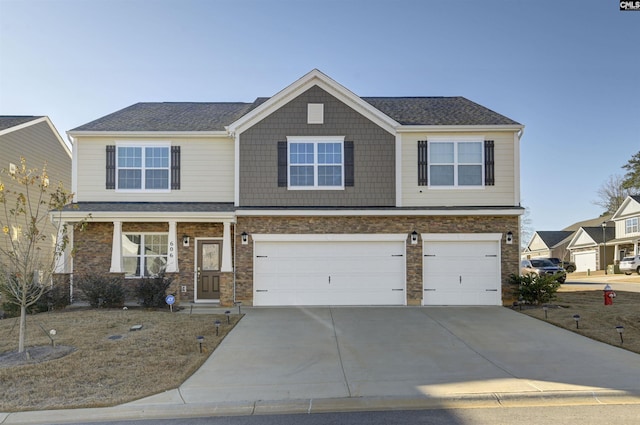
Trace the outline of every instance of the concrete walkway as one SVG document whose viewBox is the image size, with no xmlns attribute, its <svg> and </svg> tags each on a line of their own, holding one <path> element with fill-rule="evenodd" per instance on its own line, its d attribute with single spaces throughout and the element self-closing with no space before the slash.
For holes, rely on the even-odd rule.
<svg viewBox="0 0 640 425">
<path fill-rule="evenodd" d="M 0 415 L 0 424 L 39 423 L 62 423 L 83 420 L 115 420 L 191 416 L 366 410 L 397 408 L 413 409 L 470 406 L 499 407 L 521 405 L 630 403 L 640 405 L 640 355 L 588 339 L 502 307 L 339 307 L 335 308 L 242 308 L 246 315 L 199 370 L 178 389 L 112 408 L 30 412 Z"/>
</svg>

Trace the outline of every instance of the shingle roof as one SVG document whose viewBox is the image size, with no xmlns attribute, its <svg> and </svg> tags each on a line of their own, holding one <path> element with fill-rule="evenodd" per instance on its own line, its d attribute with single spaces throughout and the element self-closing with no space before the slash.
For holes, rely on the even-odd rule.
<svg viewBox="0 0 640 425">
<path fill-rule="evenodd" d="M 567 238 L 571 236 L 575 232 L 569 231 L 537 231 L 536 234 L 540 237 L 547 247 L 551 248 L 555 246 Z"/>
<path fill-rule="evenodd" d="M 402 125 L 519 125 L 519 123 L 508 118 L 463 97 L 363 97 L 364 100 Z"/>
<path fill-rule="evenodd" d="M 0 131 L 13 127 L 32 121 L 43 117 L 41 116 L 0 116 Z"/>
<path fill-rule="evenodd" d="M 165 102 L 161 103 L 138 103 L 78 127 L 70 131 L 206 131 L 224 131 L 225 126 L 238 119 L 254 107 L 252 103 L 199 103 L 177 102 Z"/>
<path fill-rule="evenodd" d="M 605 237 L 603 240 L 603 230 L 601 225 L 597 227 L 584 227 L 582 228 L 592 239 L 596 244 L 601 244 L 605 240 L 608 242 L 615 238 L 615 227 L 609 226 L 605 228 Z"/>
<path fill-rule="evenodd" d="M 269 98 L 258 98 L 252 103 L 192 103 L 186 102 L 138 103 L 78 127 L 70 131 L 224 131 L 225 127 L 231 124 L 264 102 Z M 519 125 L 518 123 L 491 110 L 462 97 L 364 97 L 362 99 L 393 119 L 403 125 Z"/>
</svg>

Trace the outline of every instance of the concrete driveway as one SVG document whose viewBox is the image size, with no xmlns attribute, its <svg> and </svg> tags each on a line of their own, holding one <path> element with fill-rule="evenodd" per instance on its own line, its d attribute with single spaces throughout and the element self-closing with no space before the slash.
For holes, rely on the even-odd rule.
<svg viewBox="0 0 640 425">
<path fill-rule="evenodd" d="M 502 307 L 354 307 L 331 308 L 245 308 L 246 316 L 200 369 L 179 388 L 180 399 L 187 404 L 249 401 L 373 397 L 427 398 L 448 398 L 466 395 L 494 394 L 509 395 L 569 394 L 616 391 L 625 394 L 640 394 L 640 355 L 588 339 Z"/>
</svg>

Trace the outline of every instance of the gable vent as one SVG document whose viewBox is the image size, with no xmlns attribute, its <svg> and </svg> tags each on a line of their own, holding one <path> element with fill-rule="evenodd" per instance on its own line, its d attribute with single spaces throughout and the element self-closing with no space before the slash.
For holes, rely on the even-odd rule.
<svg viewBox="0 0 640 425">
<path fill-rule="evenodd" d="M 307 112 L 307 124 L 324 124 L 324 104 L 309 103 Z"/>
</svg>

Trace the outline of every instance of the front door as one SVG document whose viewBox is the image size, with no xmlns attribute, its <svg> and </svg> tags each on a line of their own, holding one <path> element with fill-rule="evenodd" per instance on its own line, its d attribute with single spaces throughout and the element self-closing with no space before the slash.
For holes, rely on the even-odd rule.
<svg viewBox="0 0 640 425">
<path fill-rule="evenodd" d="M 220 298 L 220 277 L 221 255 L 221 241 L 198 241 L 197 272 L 197 300 L 216 300 Z"/>
</svg>

